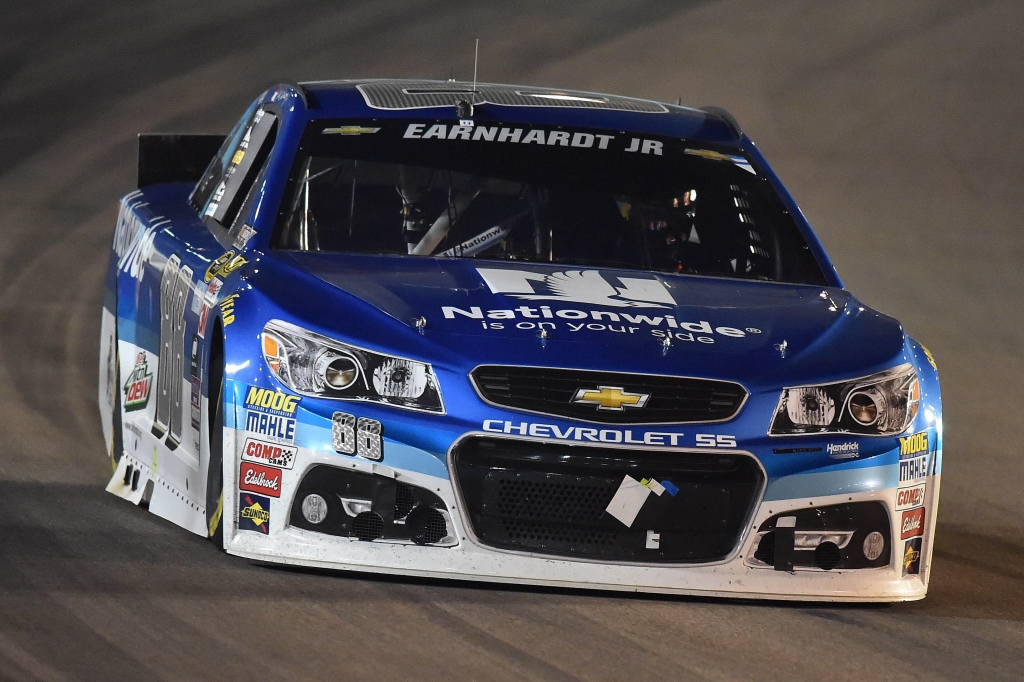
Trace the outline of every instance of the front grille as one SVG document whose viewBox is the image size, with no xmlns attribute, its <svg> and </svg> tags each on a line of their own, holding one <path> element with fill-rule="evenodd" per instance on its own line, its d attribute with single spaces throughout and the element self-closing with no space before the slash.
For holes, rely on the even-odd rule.
<svg viewBox="0 0 1024 682">
<path fill-rule="evenodd" d="M 746 389 L 733 382 L 691 378 L 643 375 L 585 370 L 500 366 L 480 366 L 470 374 L 481 396 L 487 401 L 497 405 L 539 413 L 603 423 L 628 424 L 686 423 L 723 421 L 734 417 L 747 397 Z M 602 385 L 620 388 L 625 392 L 649 396 L 642 407 L 623 406 L 621 410 L 601 409 L 598 405 L 573 403 L 579 389 L 598 390 Z"/>
<path fill-rule="evenodd" d="M 765 480 L 762 471 L 751 456 L 740 454 L 670 452 L 619 449 L 486 438 L 469 438 L 459 444 L 453 453 L 456 482 L 475 535 L 483 544 L 499 548 L 571 557 L 626 561 L 692 563 L 716 561 L 727 557 L 736 546 Z M 627 474 L 637 481 L 647 478 L 670 484 L 678 493 L 649 494 L 632 524 L 627 526 L 605 511 Z"/>
</svg>

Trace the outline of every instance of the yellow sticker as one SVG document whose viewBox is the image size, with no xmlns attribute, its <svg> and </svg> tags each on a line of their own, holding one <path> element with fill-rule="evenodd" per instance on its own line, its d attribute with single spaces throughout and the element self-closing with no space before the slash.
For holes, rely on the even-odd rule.
<svg viewBox="0 0 1024 682">
<path fill-rule="evenodd" d="M 213 261 L 208 268 L 205 275 L 205 282 L 211 282 L 216 275 L 224 278 L 248 262 L 242 255 L 235 256 L 234 251 L 228 251 Z"/>
<path fill-rule="evenodd" d="M 370 134 L 378 132 L 381 128 L 377 127 L 347 126 L 341 126 L 343 127 L 326 128 L 321 132 L 323 134 L 357 135 L 366 134 Z"/>
<path fill-rule="evenodd" d="M 245 152 L 244 150 L 239 150 L 233 155 L 231 163 L 237 166 L 242 160 L 244 158 Z"/>
</svg>

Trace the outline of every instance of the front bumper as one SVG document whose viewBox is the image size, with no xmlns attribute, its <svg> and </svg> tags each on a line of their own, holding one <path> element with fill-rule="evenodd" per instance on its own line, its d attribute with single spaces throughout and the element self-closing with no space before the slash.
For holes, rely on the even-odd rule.
<svg viewBox="0 0 1024 682">
<path fill-rule="evenodd" d="M 922 533 L 909 542 L 904 540 L 893 477 L 878 474 L 886 467 L 863 469 L 868 484 L 851 487 L 850 493 L 778 498 L 769 487 L 761 487 L 731 552 L 722 559 L 697 563 L 650 563 L 563 556 L 487 546 L 474 534 L 463 496 L 447 472 L 453 470 L 450 459 L 446 468 L 401 467 L 416 455 L 412 447 L 386 440 L 382 464 L 299 446 L 292 468 L 281 471 L 280 498 L 270 499 L 265 532 L 255 531 L 242 515 L 253 495 L 239 489 L 240 458 L 246 433 L 225 427 L 225 451 L 238 453 L 232 466 L 226 457 L 224 510 L 236 510 L 225 518 L 225 546 L 229 553 L 260 561 L 323 568 L 437 578 L 448 578 L 519 584 L 694 595 L 797 600 L 848 601 L 909 601 L 925 597 L 941 475 L 927 476 Z M 319 466 L 338 467 L 363 474 L 387 478 L 434 494 L 443 509 L 447 526 L 446 538 L 437 544 L 422 545 L 408 539 L 363 540 L 299 527 L 295 522 L 298 488 L 306 473 Z M 807 563 L 782 571 L 755 557 L 767 523 L 789 512 L 861 502 L 881 503 L 889 516 L 887 565 L 865 568 L 823 570 Z M 392 463 L 388 448 L 402 453 Z M 908 545 L 915 561 L 906 567 Z M 434 456 L 422 450 L 422 457 L 437 461 Z M 789 489 L 807 489 L 789 482 Z"/>
</svg>

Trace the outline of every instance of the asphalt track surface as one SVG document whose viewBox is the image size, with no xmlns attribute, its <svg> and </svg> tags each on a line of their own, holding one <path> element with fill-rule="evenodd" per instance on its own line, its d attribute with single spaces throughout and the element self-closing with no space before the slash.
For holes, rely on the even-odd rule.
<svg viewBox="0 0 1024 682">
<path fill-rule="evenodd" d="M 1020 679 L 1024 674 L 1024 481 L 1020 426 L 1024 395 L 1024 255 L 1021 241 L 1024 204 L 1024 9 L 1019 2 L 809 1 L 477 3 L 460 0 L 330 3 L 257 0 L 236 4 L 174 1 L 135 3 L 6 0 L 0 35 L 0 680 L 368 680 L 859 679 L 863 680 Z M 478 36 L 482 79 L 595 90 L 730 108 L 787 183 L 857 297 L 902 321 L 937 357 L 945 401 L 945 467 L 931 591 L 923 602 L 882 606 L 783 604 L 530 589 L 269 568 L 218 553 L 207 542 L 102 491 L 109 474 L 95 403 L 101 290 L 118 197 L 134 188 L 136 133 L 143 131 L 224 132 L 258 92 L 279 80 L 370 76 L 469 77 Z"/>
</svg>

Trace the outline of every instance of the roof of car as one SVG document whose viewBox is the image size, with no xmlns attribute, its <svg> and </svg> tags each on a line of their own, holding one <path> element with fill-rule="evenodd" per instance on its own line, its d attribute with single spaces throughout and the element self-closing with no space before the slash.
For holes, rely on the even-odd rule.
<svg viewBox="0 0 1024 682">
<path fill-rule="evenodd" d="M 376 79 L 305 82 L 300 84 L 308 102 L 311 115 L 318 117 L 341 117 L 458 119 L 458 104 L 464 101 L 473 104 L 473 119 L 480 122 L 497 121 L 603 128 L 675 136 L 736 145 L 742 138 L 736 121 L 724 110 L 713 107 L 697 109 L 642 99 L 599 93 L 541 87 L 486 83 L 474 83 L 458 81 Z"/>
</svg>

